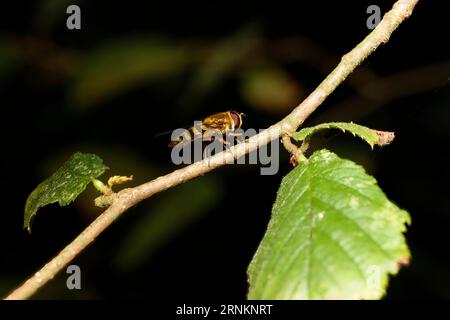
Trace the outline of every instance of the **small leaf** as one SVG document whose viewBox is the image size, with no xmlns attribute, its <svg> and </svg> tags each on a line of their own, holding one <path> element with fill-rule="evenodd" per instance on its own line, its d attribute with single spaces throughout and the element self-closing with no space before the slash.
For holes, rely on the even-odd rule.
<svg viewBox="0 0 450 320">
<path fill-rule="evenodd" d="M 126 176 L 116 176 L 110 177 L 108 181 L 108 185 L 110 188 L 115 185 L 123 184 L 129 182 L 133 180 L 133 176 L 131 175 L 130 177 Z"/>
<path fill-rule="evenodd" d="M 362 167 L 348 160 L 341 159 L 336 155 L 326 150 L 321 150 L 313 154 L 306 163 L 301 163 L 283 179 L 272 212 L 272 217 L 265 235 L 248 269 L 250 287 L 248 297 L 252 299 L 377 299 L 383 296 L 388 282 L 388 274 L 397 274 L 400 265 L 408 263 L 410 255 L 403 233 L 406 229 L 405 224 L 411 222 L 408 213 L 400 209 L 388 200 L 372 176 L 367 175 Z"/>
<path fill-rule="evenodd" d="M 358 136 L 367 142 L 372 148 L 376 144 L 382 146 L 391 143 L 395 136 L 393 132 L 387 132 L 375 130 L 356 124 L 352 123 L 340 122 L 333 122 L 329 123 L 324 123 L 313 127 L 305 128 L 296 133 L 292 136 L 295 140 L 300 141 L 307 139 L 312 135 L 319 131 L 327 129 L 339 129 L 343 131 L 347 131 L 351 132 L 354 136 Z"/>
<path fill-rule="evenodd" d="M 60 206 L 64 206 L 75 200 L 80 193 L 84 191 L 87 185 L 95 178 L 99 176 L 108 169 L 103 163 L 101 158 L 92 154 L 76 153 L 66 162 L 50 177 L 41 183 L 28 197 L 25 208 L 24 223 L 24 227 L 31 233 L 31 221 L 38 209 L 46 205 L 58 202 Z"/>
</svg>

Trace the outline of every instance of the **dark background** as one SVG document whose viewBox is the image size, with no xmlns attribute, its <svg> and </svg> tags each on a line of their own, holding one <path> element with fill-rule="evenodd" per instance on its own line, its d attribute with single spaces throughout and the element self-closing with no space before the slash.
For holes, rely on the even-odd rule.
<svg viewBox="0 0 450 320">
<path fill-rule="evenodd" d="M 174 170 L 166 137 L 154 138 L 155 133 L 183 126 L 214 112 L 233 109 L 247 113 L 243 128 L 265 128 L 281 119 L 320 83 L 345 54 L 368 34 L 366 7 L 377 3 L 385 13 L 394 1 L 306 1 L 255 3 L 211 3 L 128 1 L 23 1 L 16 7 L 2 3 L 0 17 L 0 88 L 2 153 L 0 172 L 2 201 L 0 219 L 0 294 L 5 295 L 45 263 L 82 231 L 102 210 L 92 205 L 96 194 L 91 185 L 71 206 L 62 208 L 52 205 L 41 209 L 34 222 L 32 235 L 22 229 L 24 204 L 29 193 L 75 151 L 90 152 L 99 155 L 111 169 L 102 178 L 115 174 L 134 175 L 133 186 Z M 363 165 L 377 180 L 390 199 L 410 212 L 413 223 L 406 236 L 413 256 L 411 264 L 390 281 L 386 299 L 429 298 L 450 298 L 450 265 L 448 232 L 450 223 L 449 178 L 450 99 L 449 20 L 449 8 L 444 1 L 421 1 L 412 15 L 393 35 L 388 44 L 381 47 L 310 117 L 305 125 L 328 121 L 348 120 L 382 130 L 396 131 L 393 145 L 372 151 L 362 142 L 345 135 L 335 134 L 316 140 L 315 147 L 326 147 Z M 195 299 L 245 298 L 247 288 L 246 269 L 265 231 L 278 185 L 290 168 L 287 153 L 281 150 L 280 172 L 273 176 L 260 176 L 258 165 L 243 165 L 223 168 L 144 201 L 129 211 L 73 262 L 82 269 L 82 290 L 67 291 L 63 272 L 34 296 L 39 299 L 158 298 Z M 69 31 L 65 26 L 66 6 L 79 3 L 82 13 L 82 29 Z"/>
</svg>

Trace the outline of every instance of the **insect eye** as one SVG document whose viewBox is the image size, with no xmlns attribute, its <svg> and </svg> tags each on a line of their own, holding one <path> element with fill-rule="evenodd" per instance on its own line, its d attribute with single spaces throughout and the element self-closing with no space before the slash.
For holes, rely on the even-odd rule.
<svg viewBox="0 0 450 320">
<path fill-rule="evenodd" d="M 234 128 L 236 129 L 240 128 L 241 124 L 241 119 L 240 115 L 236 112 L 234 111 L 230 111 L 230 114 L 234 124 Z"/>
</svg>

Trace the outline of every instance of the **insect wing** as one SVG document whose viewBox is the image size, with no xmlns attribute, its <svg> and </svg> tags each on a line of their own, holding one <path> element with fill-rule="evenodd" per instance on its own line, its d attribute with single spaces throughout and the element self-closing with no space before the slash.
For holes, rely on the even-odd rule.
<svg viewBox="0 0 450 320">
<path fill-rule="evenodd" d="M 220 112 L 222 113 L 217 113 L 210 116 L 203 120 L 203 130 L 207 130 L 214 129 L 221 131 L 222 133 L 226 131 L 230 126 L 230 118 L 227 112 Z"/>
</svg>

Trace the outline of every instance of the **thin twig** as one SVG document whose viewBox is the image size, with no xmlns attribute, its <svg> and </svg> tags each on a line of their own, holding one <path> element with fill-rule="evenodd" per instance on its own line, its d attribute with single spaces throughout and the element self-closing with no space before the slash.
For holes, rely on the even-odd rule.
<svg viewBox="0 0 450 320">
<path fill-rule="evenodd" d="M 251 152 L 275 139 L 279 138 L 282 134 L 289 134 L 295 131 L 305 120 L 367 56 L 371 54 L 379 45 L 388 41 L 392 33 L 399 25 L 405 19 L 411 14 L 418 0 L 398 0 L 393 7 L 383 18 L 379 25 L 358 45 L 350 52 L 344 56 L 339 64 L 319 86 L 298 106 L 286 117 L 286 118 L 249 139 L 246 143 L 238 144 L 226 152 L 222 152 L 210 158 L 200 161 L 136 187 L 122 190 L 108 209 L 99 216 L 78 236 L 54 258 L 44 266 L 23 284 L 7 296 L 6 299 L 25 299 L 29 297 L 50 280 L 101 234 L 107 227 L 128 209 L 143 200 L 153 195 L 211 171 L 225 164 L 231 163 L 236 159 Z"/>
<path fill-rule="evenodd" d="M 330 121 L 355 121 L 371 113 L 390 102 L 406 96 L 412 96 L 438 88 L 442 88 L 448 85 L 449 80 L 450 60 L 440 62 L 403 71 L 372 81 L 360 84 L 359 92 L 341 102 L 335 104 L 328 109 L 326 113 L 319 116 L 314 119 L 314 124 L 317 124 Z"/>
</svg>

